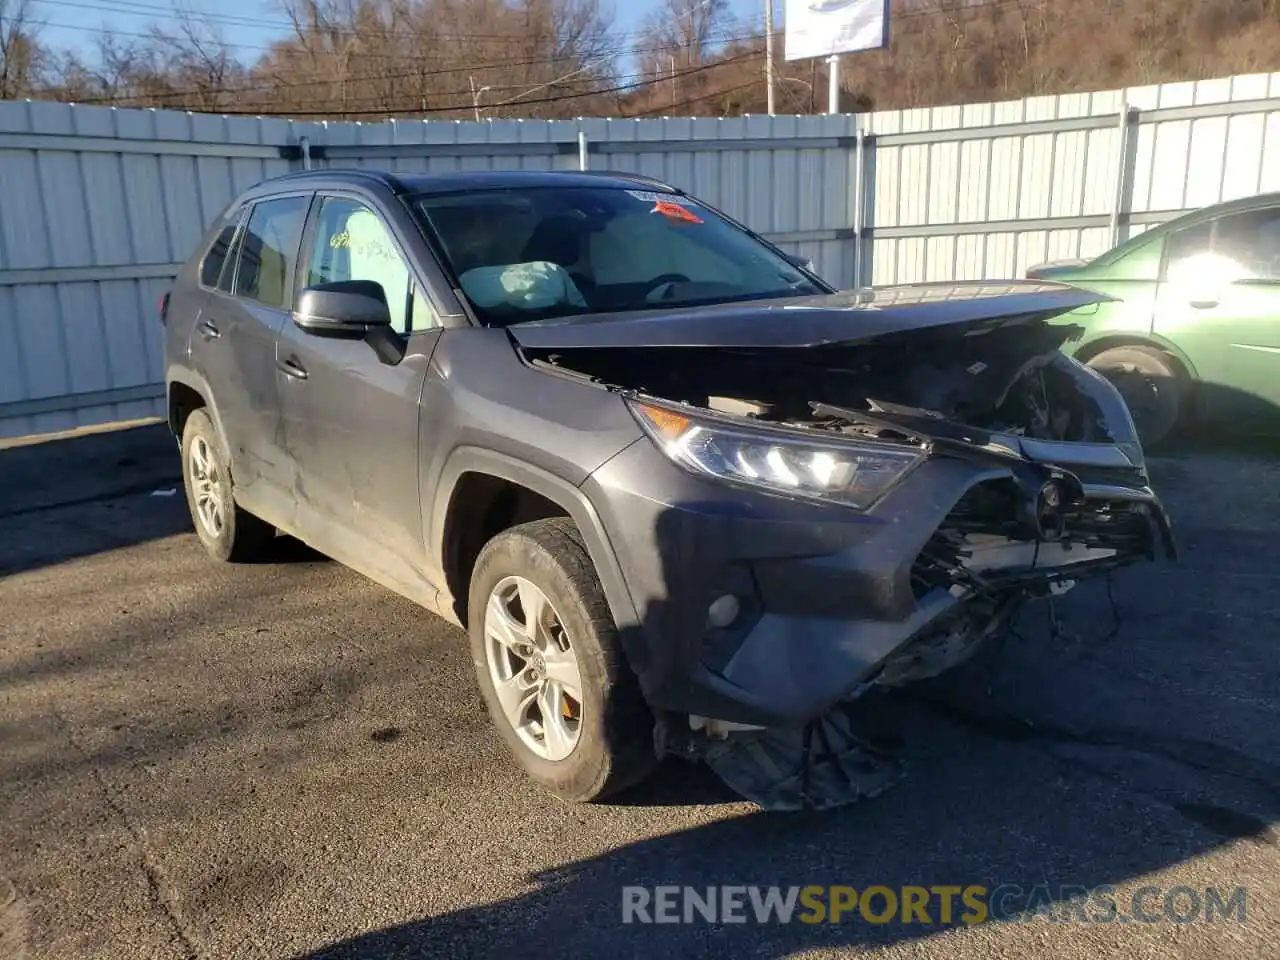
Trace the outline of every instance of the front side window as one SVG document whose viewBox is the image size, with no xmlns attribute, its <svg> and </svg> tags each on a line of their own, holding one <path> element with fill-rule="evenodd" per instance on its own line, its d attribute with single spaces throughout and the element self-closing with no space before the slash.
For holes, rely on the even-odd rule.
<svg viewBox="0 0 1280 960">
<path fill-rule="evenodd" d="M 253 300 L 275 309 L 288 309 L 292 304 L 289 286 L 310 198 L 299 196 L 260 201 L 254 205 L 241 239 L 233 291 L 234 295 Z"/>
<path fill-rule="evenodd" d="M 1227 258 L 1239 267 L 1240 279 L 1280 280 L 1280 208 L 1266 208 L 1220 217 L 1213 251 Z"/>
<path fill-rule="evenodd" d="M 307 268 L 306 285 L 311 286 L 338 281 L 359 280 L 374 281 L 381 285 L 390 311 L 393 329 L 402 335 L 434 326 L 434 312 L 424 294 L 417 288 L 410 270 L 385 223 L 375 212 L 360 202 L 346 198 L 330 197 L 322 200 Z"/>
<path fill-rule="evenodd" d="M 1254 280 L 1280 281 L 1280 208 L 1265 208 L 1218 217 L 1169 235 L 1166 276 L 1172 282 L 1207 281 L 1226 283 Z"/>
<path fill-rule="evenodd" d="M 472 305 L 485 322 L 497 325 L 577 314 L 653 309 L 828 292 L 771 248 L 690 198 L 651 191 L 603 187 L 534 187 L 421 197 L 415 205 Z"/>
</svg>

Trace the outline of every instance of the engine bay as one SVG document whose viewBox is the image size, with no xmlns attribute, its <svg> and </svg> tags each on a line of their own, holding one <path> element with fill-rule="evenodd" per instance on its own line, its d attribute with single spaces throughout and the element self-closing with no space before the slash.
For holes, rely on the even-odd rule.
<svg viewBox="0 0 1280 960">
<path fill-rule="evenodd" d="M 833 430 L 868 438 L 908 440 L 930 425 L 962 425 L 977 433 L 997 433 L 1041 440 L 1112 443 L 1102 411 L 1081 382 L 1088 375 L 1060 353 L 1061 344 L 1079 334 L 1079 327 L 1029 318 L 984 331 L 909 331 L 880 337 L 869 342 L 808 347 L 719 347 L 589 348 L 535 356 L 535 362 L 586 377 L 602 385 L 699 407 L 721 414 L 788 426 Z"/>
</svg>

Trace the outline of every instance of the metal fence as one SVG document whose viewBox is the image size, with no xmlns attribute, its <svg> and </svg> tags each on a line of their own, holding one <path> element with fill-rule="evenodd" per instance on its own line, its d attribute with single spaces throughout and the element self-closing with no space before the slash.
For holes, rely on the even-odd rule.
<svg viewBox="0 0 1280 960">
<path fill-rule="evenodd" d="M 551 121 L 320 123 L 38 103 L 0 103 L 0 437 L 159 414 L 162 377 L 156 301 L 209 222 L 238 191 L 266 177 L 307 166 L 374 166 L 400 171 L 577 168 L 584 137 L 589 165 L 656 176 L 699 195 L 792 251 L 806 254 L 829 280 L 842 287 L 933 279 L 1018 277 L 1032 262 L 1100 253 L 1118 239 L 1189 208 L 1280 186 L 1280 73 L 1080 95 L 853 116 Z"/>
</svg>

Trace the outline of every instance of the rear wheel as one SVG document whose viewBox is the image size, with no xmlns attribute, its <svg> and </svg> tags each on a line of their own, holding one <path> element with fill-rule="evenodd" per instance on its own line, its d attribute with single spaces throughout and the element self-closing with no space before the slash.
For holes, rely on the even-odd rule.
<svg viewBox="0 0 1280 960">
<path fill-rule="evenodd" d="M 1115 347 L 1105 350 L 1090 359 L 1088 365 L 1106 377 L 1115 385 L 1127 404 L 1144 447 L 1157 447 L 1173 435 L 1180 423 L 1188 391 L 1187 381 L 1173 360 L 1165 353 L 1153 347 L 1135 345 Z"/>
<path fill-rule="evenodd" d="M 514 757 L 530 777 L 564 800 L 582 802 L 597 800 L 644 779 L 657 766 L 652 715 L 625 660 L 617 632 L 592 563 L 575 525 L 566 518 L 549 518 L 513 527 L 488 541 L 476 561 L 469 591 L 469 632 L 477 680 L 491 718 Z"/>
<path fill-rule="evenodd" d="M 197 409 L 188 416 L 183 431 L 181 447 L 184 485 L 188 504 L 198 537 L 205 550 L 214 558 L 222 561 L 243 562 L 260 556 L 275 537 L 275 529 L 235 504 L 231 475 L 216 428 L 205 410 Z"/>
</svg>

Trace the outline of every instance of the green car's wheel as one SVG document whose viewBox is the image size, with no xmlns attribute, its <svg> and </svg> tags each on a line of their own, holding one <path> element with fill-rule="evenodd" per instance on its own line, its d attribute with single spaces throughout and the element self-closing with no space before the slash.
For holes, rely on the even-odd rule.
<svg viewBox="0 0 1280 960">
<path fill-rule="evenodd" d="M 1112 382 L 1120 392 L 1129 408 L 1144 447 L 1153 448 L 1168 440 L 1179 425 L 1187 393 L 1187 380 L 1169 356 L 1156 348 L 1135 345 L 1115 347 L 1105 350 L 1090 359 L 1088 364 Z"/>
</svg>

